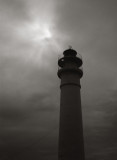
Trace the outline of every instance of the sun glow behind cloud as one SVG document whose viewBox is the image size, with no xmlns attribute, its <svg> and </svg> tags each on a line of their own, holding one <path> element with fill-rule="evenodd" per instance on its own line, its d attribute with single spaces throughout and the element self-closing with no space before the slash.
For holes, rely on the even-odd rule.
<svg viewBox="0 0 117 160">
<path fill-rule="evenodd" d="M 48 39 L 48 40 L 52 38 L 52 31 L 51 33 L 50 28 L 51 24 L 43 22 L 43 21 L 38 20 L 34 20 L 28 23 L 24 24 L 24 26 L 20 26 L 18 29 L 18 32 L 16 33 L 20 34 L 18 35 L 25 39 L 27 39 L 31 41 L 33 42 L 31 43 L 36 43 L 40 44 L 40 42 L 43 42 L 44 44 L 44 40 Z"/>
<path fill-rule="evenodd" d="M 20 9 L 20 19 L 16 18 L 15 17 L 14 10 L 12 9 L 9 14 L 9 17 L 4 11 L 4 16 L 5 17 L 1 16 L 3 20 L 9 23 L 4 27 L 3 25 L 3 29 L 5 29 L 4 36 L 7 40 L 8 41 L 9 41 L 7 45 L 5 44 L 3 57 L 8 57 L 10 58 L 15 57 L 23 63 L 33 64 L 37 66 L 38 67 L 48 67 L 43 64 L 47 64 L 51 65 L 50 59 L 56 58 L 58 57 L 57 55 L 63 52 L 63 46 L 65 43 L 66 39 L 69 39 L 63 33 L 59 31 L 58 24 L 58 20 L 56 8 L 57 2 L 58 4 L 57 0 L 53 0 L 45 1 L 46 0 L 40 1 L 35 0 L 33 1 L 26 1 L 24 12 Z M 28 10 L 26 10 L 27 5 L 28 6 Z M 8 31 L 9 35 L 6 35 Z M 12 13 L 12 17 L 11 15 L 10 13 Z M 19 8 L 19 3 L 18 6 Z M 19 16 L 19 11 L 18 14 Z"/>
<path fill-rule="evenodd" d="M 44 61 L 46 61 L 45 57 L 49 57 L 48 56 L 47 54 L 53 54 L 52 51 L 52 50 L 56 50 L 56 51 L 61 48 L 59 42 L 58 44 L 58 39 L 60 38 L 56 32 L 55 31 L 56 25 L 54 21 L 54 14 L 50 13 L 53 11 L 49 12 L 49 11 L 47 12 L 48 18 L 47 16 L 43 16 L 43 14 L 41 14 L 38 16 L 37 17 L 38 13 L 33 11 L 33 14 L 31 14 L 31 18 L 30 20 L 25 22 L 21 25 L 19 25 L 16 27 L 16 31 L 17 37 L 21 40 L 21 44 L 24 40 L 24 43 L 28 43 L 31 48 L 29 52 L 28 51 L 28 55 L 26 53 L 26 59 L 28 56 L 28 61 L 29 60 L 35 63 L 37 62 L 38 65 L 44 65 L 41 63 L 44 56 Z M 23 56 L 25 56 L 24 54 Z M 46 54 L 47 56 L 45 56 Z"/>
</svg>

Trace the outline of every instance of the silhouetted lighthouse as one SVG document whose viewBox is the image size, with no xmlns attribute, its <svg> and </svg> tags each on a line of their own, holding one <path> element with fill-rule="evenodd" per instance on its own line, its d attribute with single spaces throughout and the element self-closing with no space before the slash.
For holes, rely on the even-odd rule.
<svg viewBox="0 0 117 160">
<path fill-rule="evenodd" d="M 58 72 L 58 76 L 61 80 L 60 89 L 61 87 L 61 91 L 60 110 L 60 115 L 59 134 L 59 150 L 58 154 L 59 160 L 84 160 L 84 151 L 83 132 L 82 120 L 81 103 L 80 90 L 81 86 L 80 83 L 80 79 L 83 75 L 83 71 L 80 68 L 82 64 L 82 59 L 79 54 L 78 56 L 76 51 L 70 48 L 70 49 L 64 51 L 63 54 L 64 56 L 58 60 L 59 69 Z"/>
</svg>

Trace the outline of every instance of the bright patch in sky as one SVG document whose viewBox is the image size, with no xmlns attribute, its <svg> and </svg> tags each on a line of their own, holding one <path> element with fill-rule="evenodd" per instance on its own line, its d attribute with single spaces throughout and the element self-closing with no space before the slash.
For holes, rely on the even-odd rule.
<svg viewBox="0 0 117 160">
<path fill-rule="evenodd" d="M 52 26 L 53 26 L 52 22 L 46 19 L 42 19 L 34 18 L 34 19 L 28 22 L 25 22 L 22 26 L 18 26 L 17 29 L 16 33 L 21 41 L 22 42 L 29 44 L 31 48 L 29 52 L 28 51 L 28 60 L 33 61 L 35 64 L 37 60 L 37 64 L 39 65 L 43 65 L 43 61 L 42 60 L 45 55 L 46 54 L 48 53 L 47 50 L 49 48 L 53 45 L 55 46 L 56 43 L 54 42 L 53 44 L 53 42 L 54 37 L 51 30 L 52 30 Z M 26 53 L 22 55 L 22 56 L 27 58 L 27 54 Z"/>
<path fill-rule="evenodd" d="M 18 29 L 18 32 L 20 36 L 25 39 L 26 38 L 30 40 L 35 42 L 39 42 L 47 39 L 51 39 L 52 38 L 52 34 L 50 30 L 50 24 L 42 22 L 36 21 L 32 21 L 34 22 L 27 23 L 23 26 Z"/>
<path fill-rule="evenodd" d="M 24 46 L 26 44 L 28 49 L 29 50 L 22 54 L 19 55 L 21 56 L 27 61 L 31 61 L 31 63 L 38 64 L 36 65 L 47 67 L 47 64 L 49 64 L 49 57 L 51 57 L 51 54 L 56 53 L 56 55 L 59 49 L 60 51 L 60 41 L 58 44 L 58 40 L 60 35 L 56 34 L 56 31 L 54 30 L 56 25 L 54 19 L 53 9 L 50 10 L 49 7 L 47 11 L 46 9 L 46 12 L 42 12 L 38 13 L 38 11 L 34 10 L 36 11 L 32 10 L 30 13 L 30 19 L 26 19 L 28 20 L 24 22 L 20 25 L 16 26 L 16 32 L 17 36 L 21 43 L 22 45 L 24 42 Z M 46 66 L 43 62 L 43 59 L 46 64 Z M 38 15 L 40 16 L 37 16 Z"/>
<path fill-rule="evenodd" d="M 28 31 L 30 36 L 31 36 L 32 40 L 38 41 L 41 40 L 48 39 L 52 37 L 52 35 L 49 29 L 49 26 L 46 24 L 40 24 L 37 22 L 33 23 L 30 27 L 29 25 Z"/>
</svg>

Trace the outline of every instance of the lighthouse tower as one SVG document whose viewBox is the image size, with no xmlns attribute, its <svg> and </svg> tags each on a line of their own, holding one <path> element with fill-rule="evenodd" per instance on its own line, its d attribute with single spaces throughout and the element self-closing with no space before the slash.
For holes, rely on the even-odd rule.
<svg viewBox="0 0 117 160">
<path fill-rule="evenodd" d="M 70 49 L 64 51 L 63 53 L 63 57 L 58 60 L 58 65 L 59 67 L 58 72 L 58 76 L 61 80 L 60 88 L 61 90 L 60 109 L 60 114 L 59 133 L 59 144 L 58 159 L 61 160 L 84 160 L 84 150 L 83 133 L 82 118 L 81 103 L 80 88 L 81 90 L 80 79 L 83 75 L 83 72 L 81 68 L 82 64 L 82 58 L 78 55 L 76 51 L 70 48 Z"/>
</svg>

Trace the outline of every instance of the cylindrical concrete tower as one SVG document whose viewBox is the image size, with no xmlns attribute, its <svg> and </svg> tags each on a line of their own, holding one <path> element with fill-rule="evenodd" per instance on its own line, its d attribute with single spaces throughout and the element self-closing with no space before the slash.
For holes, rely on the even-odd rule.
<svg viewBox="0 0 117 160">
<path fill-rule="evenodd" d="M 61 80 L 60 89 L 61 87 L 61 91 L 60 110 L 60 115 L 59 134 L 59 150 L 58 154 L 59 160 L 84 160 L 84 149 L 83 134 L 82 117 L 81 106 L 80 87 L 81 89 L 80 80 L 81 76 L 82 78 L 83 72 L 81 68 L 80 68 L 82 64 L 82 59 L 79 54 L 79 56 L 78 56 L 76 51 L 72 49 L 69 49 L 63 52 L 64 56 L 58 60 L 58 65 L 59 67 L 58 72 L 58 76 Z"/>
</svg>

